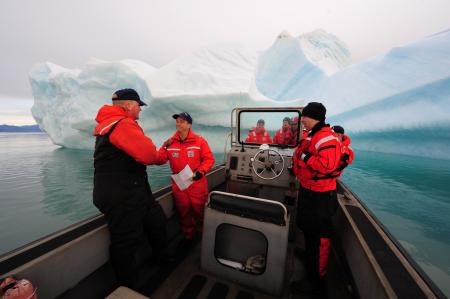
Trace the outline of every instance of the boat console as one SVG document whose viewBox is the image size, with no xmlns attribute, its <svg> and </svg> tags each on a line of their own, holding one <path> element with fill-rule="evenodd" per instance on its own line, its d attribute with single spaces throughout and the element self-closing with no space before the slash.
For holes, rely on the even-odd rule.
<svg viewBox="0 0 450 299">
<path fill-rule="evenodd" d="M 292 156 L 297 145 L 298 135 L 301 130 L 301 125 L 299 121 L 300 110 L 292 108 L 281 109 L 259 109 L 239 108 L 232 111 L 231 149 L 226 152 L 226 158 L 227 192 L 274 200 L 284 203 L 292 202 L 295 191 L 299 187 L 292 169 Z M 264 126 L 254 127 L 259 122 L 264 121 Z M 266 138 L 260 138 L 261 134 Z"/>
<path fill-rule="evenodd" d="M 289 234 L 291 222 L 291 211 L 295 208 L 298 186 L 292 170 L 292 155 L 299 139 L 298 132 L 302 132 L 299 123 L 300 110 L 292 108 L 288 109 L 256 109 L 240 108 L 232 111 L 231 149 L 226 153 L 226 174 L 224 191 L 214 191 L 209 194 L 209 199 L 205 209 L 204 225 L 202 243 L 201 265 L 203 270 L 212 274 L 273 295 L 280 295 L 283 289 L 285 274 Z"/>
</svg>

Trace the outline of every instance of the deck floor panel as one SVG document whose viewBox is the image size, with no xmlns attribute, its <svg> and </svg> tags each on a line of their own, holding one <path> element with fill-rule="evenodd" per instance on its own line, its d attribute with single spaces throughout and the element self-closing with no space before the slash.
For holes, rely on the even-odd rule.
<svg viewBox="0 0 450 299">
<path fill-rule="evenodd" d="M 151 299 L 186 298 L 181 296 L 193 277 L 200 276 L 208 279 L 195 299 L 208 299 L 213 291 L 215 285 L 219 284 L 228 288 L 227 295 L 219 298 L 228 299 L 244 298 L 265 299 L 274 299 L 278 298 L 287 299 L 307 299 L 311 296 L 294 295 L 289 292 L 289 285 L 291 281 L 301 279 L 304 275 L 304 266 L 293 254 L 293 250 L 294 244 L 290 244 L 288 259 L 286 267 L 286 281 L 284 291 L 280 297 L 274 296 L 259 292 L 242 285 L 232 282 L 226 280 L 201 270 L 200 267 L 200 258 L 201 244 L 197 244 L 187 257 L 172 273 L 155 292 L 151 294 Z M 347 296 L 339 296 L 335 297 L 330 295 L 330 298 L 351 298 Z"/>
</svg>

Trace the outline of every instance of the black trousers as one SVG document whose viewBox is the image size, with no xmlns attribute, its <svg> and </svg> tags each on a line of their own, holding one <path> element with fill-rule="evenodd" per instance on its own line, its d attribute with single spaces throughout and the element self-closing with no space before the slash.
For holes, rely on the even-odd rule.
<svg viewBox="0 0 450 299">
<path fill-rule="evenodd" d="M 297 212 L 297 226 L 304 232 L 306 260 L 305 259 L 307 273 L 309 278 L 315 287 L 318 287 L 321 282 L 319 270 L 320 243 L 321 238 L 332 238 L 333 234 L 332 216 L 336 213 L 337 207 L 337 194 L 336 190 L 324 192 L 317 192 L 301 187 L 299 194 Z"/>
<path fill-rule="evenodd" d="M 94 175 L 94 181 L 93 200 L 96 207 L 105 215 L 110 233 L 111 240 L 110 247 L 110 258 L 119 284 L 131 287 L 136 280 L 135 273 L 136 275 L 137 265 L 135 255 L 137 248 L 146 235 L 152 248 L 152 256 L 153 260 L 158 260 L 165 257 L 167 248 L 166 217 L 160 205 L 155 200 L 153 196 L 147 179 L 147 175 L 134 175 L 119 173 L 102 173 Z"/>
</svg>

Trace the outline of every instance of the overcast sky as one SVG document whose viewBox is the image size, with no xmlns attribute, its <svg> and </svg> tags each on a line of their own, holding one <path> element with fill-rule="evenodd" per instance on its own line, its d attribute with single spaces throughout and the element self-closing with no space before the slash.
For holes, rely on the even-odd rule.
<svg viewBox="0 0 450 299">
<path fill-rule="evenodd" d="M 295 36 L 321 28 L 337 36 L 348 45 L 354 63 L 381 53 L 394 47 L 418 40 L 428 35 L 450 28 L 450 1 L 446 0 L 269 0 L 125 0 L 78 0 L 74 1 L 56 0 L 0 0 L 0 124 L 34 124 L 29 109 L 32 104 L 31 89 L 28 82 L 28 72 L 34 63 L 48 61 L 70 68 L 80 68 L 91 56 L 107 60 L 118 60 L 128 58 L 142 60 L 154 66 L 159 67 L 188 52 L 211 44 L 229 42 L 240 43 L 251 49 L 263 50 L 269 47 L 281 31 L 286 30 Z"/>
</svg>

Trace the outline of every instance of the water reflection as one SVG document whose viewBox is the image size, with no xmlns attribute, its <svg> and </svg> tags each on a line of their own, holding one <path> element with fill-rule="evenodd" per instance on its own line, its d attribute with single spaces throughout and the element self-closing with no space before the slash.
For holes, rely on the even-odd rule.
<svg viewBox="0 0 450 299">
<path fill-rule="evenodd" d="M 43 203 L 46 213 L 52 216 L 57 215 L 63 215 L 68 219 L 74 221 L 84 219 L 98 212 L 92 203 L 93 169 L 92 157 L 93 151 L 88 151 L 59 148 L 51 152 L 50 156 L 42 168 L 42 177 L 41 182 L 43 187 L 44 193 Z"/>
<path fill-rule="evenodd" d="M 51 152 L 50 157 L 43 167 L 42 172 L 43 175 L 41 180 L 44 192 L 43 204 L 46 212 L 50 215 L 63 215 L 69 220 L 74 221 L 80 221 L 99 212 L 92 203 L 93 177 L 94 170 L 93 165 L 93 151 L 78 150 L 62 148 L 59 148 Z M 167 164 L 163 166 L 150 166 L 147 170 L 152 191 L 155 191 L 169 184 L 171 172 Z"/>
<path fill-rule="evenodd" d="M 392 213 L 414 222 L 419 222 L 426 235 L 440 240 L 444 239 L 450 245 L 450 227 L 447 216 L 450 212 L 450 183 L 450 161 L 425 158 L 420 158 L 409 156 L 358 151 L 354 162 L 344 175 L 344 180 L 365 202 L 374 212 Z"/>
<path fill-rule="evenodd" d="M 448 219 L 450 212 L 450 161 L 402 155 L 357 151 L 354 157 L 357 157 L 351 167 L 349 167 L 344 175 L 344 180 L 350 187 L 364 202 L 376 216 L 401 244 L 444 293 L 450 294 L 450 254 L 450 225 Z"/>
</svg>

